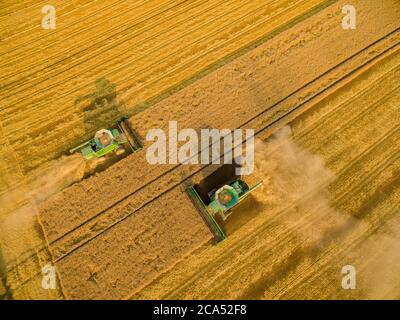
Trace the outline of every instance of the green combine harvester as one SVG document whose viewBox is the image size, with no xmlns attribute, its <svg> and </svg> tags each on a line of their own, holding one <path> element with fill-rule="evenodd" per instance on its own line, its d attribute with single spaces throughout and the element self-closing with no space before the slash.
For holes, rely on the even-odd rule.
<svg viewBox="0 0 400 320">
<path fill-rule="evenodd" d="M 107 155 L 113 153 L 119 155 L 125 152 L 126 150 L 125 146 L 129 145 L 132 152 L 136 152 L 142 149 L 143 145 L 140 138 L 133 129 L 127 117 L 124 117 L 117 121 L 116 125 L 108 129 L 102 129 L 96 132 L 93 138 L 78 146 L 70 150 L 70 153 L 80 152 L 85 160 L 98 159 L 102 159 Z"/>
<path fill-rule="evenodd" d="M 258 182 L 250 188 L 243 178 L 237 175 L 235 170 L 237 166 L 233 164 L 231 165 L 227 164 L 222 166 L 213 173 L 198 183 L 188 188 L 187 190 L 191 198 L 198 209 L 203 219 L 213 234 L 216 242 L 224 241 L 227 237 L 223 229 L 218 222 L 219 219 L 226 220 L 234 208 L 246 198 L 254 190 L 262 184 Z"/>
</svg>

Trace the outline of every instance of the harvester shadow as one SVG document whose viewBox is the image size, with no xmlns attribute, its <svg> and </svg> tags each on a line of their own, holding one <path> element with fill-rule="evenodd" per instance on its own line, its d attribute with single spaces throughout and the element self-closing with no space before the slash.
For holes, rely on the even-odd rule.
<svg viewBox="0 0 400 320">
<path fill-rule="evenodd" d="M 123 101 L 118 101 L 117 96 L 116 85 L 112 83 L 107 79 L 103 78 L 96 79 L 95 88 L 97 89 L 93 92 L 86 95 L 80 96 L 75 100 L 75 104 L 79 109 L 83 111 L 83 118 L 85 131 L 85 135 L 87 138 L 93 135 L 98 130 L 108 126 L 126 113 L 126 107 Z"/>
</svg>

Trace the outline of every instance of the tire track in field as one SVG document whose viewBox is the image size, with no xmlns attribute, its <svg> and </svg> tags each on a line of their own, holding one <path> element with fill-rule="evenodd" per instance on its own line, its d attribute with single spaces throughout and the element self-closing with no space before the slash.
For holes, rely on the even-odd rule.
<svg viewBox="0 0 400 320">
<path fill-rule="evenodd" d="M 395 138 L 399 133 L 399 128 L 395 128 L 383 134 L 378 140 L 377 140 L 375 144 L 371 145 L 368 149 L 363 151 L 359 156 L 362 157 L 366 157 L 366 156 L 370 157 L 374 152 L 375 148 L 380 148 L 384 147 L 381 145 L 386 141 L 387 143 L 390 138 L 391 140 L 390 144 L 394 145 L 393 144 L 393 140 L 395 144 L 395 142 L 397 138 Z M 348 165 L 341 171 L 341 175 L 346 174 L 346 173 L 352 166 L 357 164 L 359 160 L 360 159 L 356 160 L 358 161 L 354 160 L 350 166 Z M 393 159 L 393 155 L 395 155 L 396 151 L 392 152 L 391 156 L 388 157 L 392 159 Z M 344 188 L 342 195 L 342 196 L 346 195 L 346 188 Z M 238 247 L 233 247 L 231 251 L 232 252 L 234 252 L 237 248 Z M 203 267 L 201 272 L 202 274 L 206 271 Z M 258 232 L 253 232 L 250 234 L 258 234 Z M 218 265 L 224 265 L 223 261 Z M 380 167 L 380 165 L 379 164 L 374 167 Z M 383 159 L 387 159 L 386 155 Z M 364 181 L 364 184 L 369 184 Z M 364 160 L 369 163 L 370 161 Z M 187 282 L 187 279 L 185 279 L 185 282 Z M 189 288 L 188 291 L 190 291 Z M 374 178 L 369 178 L 372 179 Z M 216 264 L 217 266 L 217 261 Z"/>
<path fill-rule="evenodd" d="M 244 252 L 254 247 L 256 242 L 255 238 L 263 239 L 262 238 L 269 233 L 269 227 L 286 212 L 290 210 L 289 208 L 297 205 L 293 203 L 290 207 L 281 211 L 281 214 L 273 216 L 271 220 L 267 223 L 249 233 L 251 235 L 242 238 L 238 244 L 225 249 L 218 261 L 213 261 L 212 266 L 208 265 L 202 269 L 201 273 L 196 275 L 195 279 L 189 282 L 185 278 L 185 284 L 182 291 L 186 292 L 190 292 L 190 287 L 194 287 L 196 282 L 201 281 L 201 277 L 208 278 L 208 276 L 204 273 L 208 270 L 210 273 L 210 278 L 217 265 L 218 266 L 224 266 L 224 260 L 227 259 L 243 245 L 248 244 L 243 250 Z M 379 172 L 372 172 L 358 182 L 351 190 L 351 192 L 345 188 L 339 195 L 335 196 L 337 202 L 341 202 L 346 197 L 351 197 L 351 195 L 359 193 L 358 185 L 370 186 L 371 181 L 374 181 L 376 175 L 384 171 L 385 167 L 400 159 L 396 152 L 399 150 L 395 150 L 388 159 L 386 155 L 382 158 L 383 162 L 377 165 Z M 380 148 L 383 142 L 390 138 L 391 146 L 396 140 L 393 135 L 399 135 L 400 129 L 396 128 L 384 135 L 383 140 L 379 139 L 376 143 L 370 146 L 355 158 L 348 164 L 340 170 L 340 176 L 347 172 L 350 168 L 366 157 L 368 158 L 363 161 L 370 162 L 367 160 L 373 153 L 375 148 Z M 296 251 L 293 255 L 294 265 L 297 265 L 296 260 L 299 264 L 302 259 L 300 258 L 302 251 Z M 246 270 L 246 265 L 242 268 L 234 268 L 234 277 L 238 278 L 241 269 Z M 165 298 L 178 297 L 173 294 L 163 297 Z M 286 239 L 279 238 L 279 241 L 286 244 Z M 249 257 L 259 257 L 255 254 L 249 254 Z M 315 189 L 317 189 L 321 189 L 321 185 Z M 297 226 L 293 226 L 293 230 L 295 230 Z M 277 252 L 280 250 L 276 250 L 273 252 Z M 228 251 L 226 255 L 224 251 Z"/>
<path fill-rule="evenodd" d="M 89 220 L 93 219 L 100 215 L 109 210 L 117 204 L 122 201 L 123 201 L 135 193 L 135 192 L 131 194 L 130 194 L 120 201 L 100 212 L 95 216 L 90 219 Z M 178 165 L 171 169 L 167 172 L 162 175 L 159 176 L 155 179 L 140 188 L 143 188 L 163 177 L 167 174 L 174 170 L 176 168 L 180 166 Z M 192 176 L 195 174 L 196 174 L 201 171 L 197 171 L 199 172 L 195 172 Z M 265 128 L 261 130 L 261 131 L 265 129 L 266 127 Z M 280 120 L 279 118 L 277 121 Z M 246 124 L 242 125 L 245 126 Z"/>
<path fill-rule="evenodd" d="M 334 107 L 329 109 L 327 113 L 322 115 L 314 122 L 318 123 L 314 126 L 309 126 L 302 130 L 300 133 L 296 134 L 296 140 L 303 142 L 307 141 L 306 136 L 318 131 L 327 123 L 334 121 L 335 117 L 334 113 L 342 110 L 349 106 L 356 99 L 362 96 L 378 87 L 379 87 L 381 81 L 387 80 L 387 78 L 392 76 L 399 71 L 400 65 L 397 65 L 381 75 L 375 80 L 360 90 L 354 95 L 347 98 L 342 102 Z M 395 86 L 394 89 L 389 91 L 389 94 L 391 94 L 399 87 Z M 385 97 L 389 95 L 386 93 Z"/>
<path fill-rule="evenodd" d="M 210 277 L 204 274 L 209 270 L 211 279 L 209 281 L 213 281 L 211 277 L 214 273 L 212 268 L 217 269 L 223 268 L 227 265 L 225 260 L 231 261 L 232 256 L 239 252 L 239 251 L 243 245 L 243 250 L 241 250 L 240 254 L 245 261 L 247 256 L 250 258 L 255 256 L 259 257 L 259 255 L 255 254 L 251 251 L 255 248 L 257 243 L 256 239 L 262 239 L 269 234 L 270 230 L 267 229 L 273 226 L 274 222 L 280 218 L 275 215 L 268 222 L 268 226 L 259 227 L 249 232 L 250 236 L 246 237 L 245 239 L 241 239 L 240 243 L 231 245 L 231 248 L 224 248 L 223 252 L 217 255 L 215 259 L 212 259 L 212 266 L 209 265 L 200 267 L 201 272 L 196 274 L 192 277 L 184 279 L 183 283 L 185 283 L 182 287 L 176 288 L 171 292 L 163 297 L 164 299 L 189 298 L 186 296 L 179 296 L 175 295 L 179 292 L 183 294 L 193 292 L 196 282 L 200 282 L 203 283 L 202 277 L 207 279 Z M 279 240 L 278 245 L 274 247 L 274 252 L 280 252 L 280 254 L 286 251 L 280 249 L 279 243 L 282 243 L 281 247 L 284 249 L 286 247 L 291 243 L 289 237 L 294 234 L 287 230 L 287 238 L 274 239 L 277 241 Z M 293 262 L 300 262 L 301 255 L 299 254 L 303 251 L 297 251 L 291 256 L 295 261 Z M 232 280 L 240 278 L 238 275 L 241 268 L 239 267 L 233 268 L 235 274 Z M 301 222 L 299 222 L 291 227 L 291 231 L 294 231 L 301 227 Z M 293 204 L 288 208 L 281 211 L 281 215 L 288 211 L 292 207 L 298 204 Z M 282 263 L 280 270 L 286 270 Z M 364 179 L 362 183 L 366 184 L 369 182 Z M 222 275 L 218 277 L 226 278 L 226 276 Z M 272 243 L 268 248 L 273 247 Z M 249 264 L 254 265 L 254 263 L 249 262 Z M 240 260 L 237 264 L 241 265 Z M 374 178 L 370 176 L 370 180 Z M 243 267 L 244 271 L 247 267 Z M 210 292 L 208 288 L 206 292 Z M 222 290 L 219 292 L 227 292 Z M 231 265 L 232 261 L 228 264 Z M 298 257 L 295 260 L 294 257 Z"/>
<path fill-rule="evenodd" d="M 351 188 L 342 190 L 341 194 L 336 197 L 335 202 L 352 201 L 349 199 L 345 200 L 345 198 L 350 198 L 355 195 L 359 194 L 360 188 L 368 186 L 369 188 L 372 182 L 376 180 L 376 177 L 387 169 L 387 167 L 399 161 L 398 150 L 395 150 L 388 159 L 385 155 L 382 159 L 382 163 L 377 165 L 378 171 L 369 174 Z M 265 288 L 269 286 L 283 277 L 282 273 L 287 273 L 291 271 L 303 261 L 308 254 L 304 254 L 309 250 L 319 248 L 312 245 L 306 250 L 296 250 L 290 257 L 290 259 L 284 259 L 283 263 L 279 265 L 278 272 L 271 272 L 277 275 L 272 282 L 271 278 L 268 286 L 261 285 Z M 225 266 L 224 259 L 228 259 L 238 248 L 236 247 L 231 249 L 221 261 L 211 263 L 213 264 L 213 270 L 208 267 L 202 271 L 193 282 L 188 283 L 187 279 L 185 279 L 185 287 L 181 290 L 184 292 L 190 292 L 190 287 L 196 287 L 196 282 L 203 283 L 204 279 L 200 280 L 203 278 L 212 280 L 211 276 L 215 269 L 219 269 L 219 266 Z M 244 259 L 248 265 L 242 265 L 239 261 L 238 264 L 241 267 L 232 267 L 233 271 L 232 282 L 226 279 L 226 283 L 234 283 L 234 280 L 240 278 L 241 270 L 249 270 L 248 266 L 249 265 L 257 265 L 251 258 L 252 257 L 260 261 L 266 261 L 267 257 L 271 255 L 269 248 L 274 247 L 274 252 L 278 252 L 283 253 L 272 245 L 267 247 L 266 255 L 262 256 L 250 252 Z M 243 239 L 243 237 L 238 246 L 249 244 L 242 250 L 245 252 L 251 248 L 256 247 L 257 239 L 262 239 L 266 236 L 271 233 L 269 229 L 273 223 L 271 220 L 267 225 L 264 225 L 260 228 L 250 233 L 250 236 Z M 209 293 L 206 297 L 207 299 L 218 297 L 211 295 L 219 290 L 219 292 L 224 292 L 223 288 L 213 286 L 214 290 Z M 347 167 L 355 165 L 357 162 L 362 160 L 357 158 L 352 160 Z M 279 237 L 278 241 L 286 246 L 288 239 Z M 173 293 L 169 295 L 165 298 L 185 298 L 185 296 L 177 296 Z M 363 153 L 362 157 L 371 156 L 373 149 L 369 148 L 370 152 L 366 155 Z M 291 230 L 296 230 L 298 225 L 295 225 Z M 290 210 L 288 209 L 284 209 L 281 214 Z M 211 271 L 209 275 L 205 274 L 207 270 Z M 340 177 L 345 171 L 346 170 L 341 170 Z M 345 227 L 342 231 L 351 231 L 346 228 Z M 319 212 L 319 208 L 315 208 L 315 212 Z M 337 232 L 338 230 L 332 229 L 331 232 Z M 250 298 L 245 295 L 240 298 Z M 292 232 L 288 232 L 288 236 L 292 235 Z M 225 251 L 220 255 L 225 256 Z M 222 275 L 225 280 L 227 275 Z M 400 130 L 396 130 L 397 136 Z M 302 228 L 307 227 L 303 223 Z M 248 255 L 250 261 L 246 260 Z M 310 224 L 314 221 L 309 221 L 308 224 Z M 392 146 L 394 140 L 392 136 Z M 363 218 L 365 217 L 359 216 L 357 218 Z M 250 293 L 255 288 L 251 288 Z M 288 268 L 289 261 L 291 266 Z M 378 143 L 375 147 L 380 146 Z M 276 219 L 275 215 L 272 219 Z M 296 204 L 291 205 L 296 207 Z"/>
<path fill-rule="evenodd" d="M 65 239 L 56 239 L 55 242 L 51 242 L 53 246 L 53 253 L 57 261 L 59 256 L 63 257 L 63 254 L 61 253 L 68 254 L 68 250 L 64 249 L 59 250 L 60 245 L 55 244 L 61 240 L 61 248 L 63 248 L 63 242 L 67 245 L 74 247 L 74 243 L 71 243 L 72 239 L 82 239 L 82 229 L 84 228 L 88 229 L 86 232 L 94 228 L 95 225 L 104 225 L 106 220 L 115 220 L 119 222 L 118 215 L 105 213 L 105 216 L 100 219 L 99 216 L 96 216 L 97 219 L 92 223 L 86 222 L 81 224 L 70 232 L 63 235 L 63 238 L 69 236 Z M 336 128 L 336 130 L 331 135 L 327 136 L 325 140 L 329 140 L 335 132 L 345 128 L 348 122 L 354 122 L 359 116 L 358 114 L 354 114 L 354 117 L 347 119 L 347 122 L 343 122 L 342 126 Z M 132 214 L 138 211 L 142 208 L 147 205 L 147 202 L 142 202 L 141 205 L 132 206 L 131 204 L 129 207 Z M 375 104 L 370 105 L 365 105 L 366 113 L 364 109 L 363 115 L 371 113 L 375 110 L 374 106 Z M 139 194 L 148 192 L 142 189 L 141 188 L 136 195 L 137 198 L 142 199 L 143 197 L 139 195 Z M 388 94 L 385 94 L 381 101 L 385 101 L 385 96 L 387 100 Z M 148 195 L 151 197 L 157 197 L 156 193 Z M 180 179 L 176 184 L 181 184 Z M 393 90 L 389 91 L 393 93 Z M 159 190 L 155 191 L 159 193 Z M 105 221 L 102 223 L 99 221 Z"/>
<path fill-rule="evenodd" d="M 119 201 L 96 215 L 89 220 L 91 220 L 98 217 L 99 215 L 104 213 L 121 202 L 121 201 Z M 155 198 L 153 199 L 155 200 L 157 199 L 170 190 L 171 190 L 183 182 L 181 181 L 180 180 L 177 184 L 170 188 L 168 190 L 161 193 Z M 198 170 L 193 173 L 188 177 L 185 180 L 192 178 L 195 174 L 197 174 L 202 170 L 210 166 L 211 165 L 205 165 L 204 167 Z M 178 166 L 175 166 L 171 169 L 166 172 L 169 173 L 176 169 L 177 168 L 182 166 L 180 165 L 176 165 Z M 268 126 L 265 127 L 255 131 L 257 132 L 257 134 L 265 130 Z M 158 181 L 160 178 L 165 176 L 167 174 L 164 174 L 159 176 L 153 181 Z M 150 200 L 150 202 L 147 202 L 141 207 L 138 210 L 145 206 L 149 203 L 153 201 L 154 200 Z M 130 216 L 126 215 L 122 220 L 117 220 L 119 221 L 115 223 L 118 223 Z M 123 201 L 130 197 L 130 196 L 134 194 L 130 194 L 122 200 Z M 246 123 L 239 127 L 242 128 L 246 126 Z M 148 185 L 150 184 L 148 183 L 142 188 L 149 186 Z M 103 232 L 109 229 L 110 228 L 106 228 Z M 101 231 L 96 237 L 102 233 Z M 137 210 L 136 210 L 131 213 L 131 214 L 137 211 Z M 114 227 L 115 224 L 110 225 Z M 69 254 L 61 256 L 64 257 Z M 88 219 L 86 222 L 81 225 L 87 223 Z"/>
</svg>

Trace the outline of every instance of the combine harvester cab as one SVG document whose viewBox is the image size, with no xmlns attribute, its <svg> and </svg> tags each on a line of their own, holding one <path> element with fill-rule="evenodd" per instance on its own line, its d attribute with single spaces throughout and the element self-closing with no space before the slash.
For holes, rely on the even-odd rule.
<svg viewBox="0 0 400 320">
<path fill-rule="evenodd" d="M 233 164 L 227 164 L 222 166 L 213 173 L 202 180 L 197 184 L 190 186 L 187 190 L 190 196 L 200 213 L 203 219 L 213 234 L 216 242 L 224 241 L 227 237 L 222 227 L 218 222 L 218 218 L 225 221 L 232 212 L 232 210 L 257 188 L 263 182 L 258 182 L 251 187 L 245 181 L 243 177 L 236 175 L 235 170 L 237 166 Z"/>
<path fill-rule="evenodd" d="M 142 149 L 143 145 L 139 137 L 132 127 L 127 117 L 122 117 L 112 128 L 106 129 L 102 129 L 96 132 L 94 137 L 88 141 L 70 150 L 70 153 L 80 152 L 85 160 L 100 159 L 110 153 L 114 152 L 118 155 L 125 152 L 125 146 L 128 144 L 133 153 Z"/>
</svg>

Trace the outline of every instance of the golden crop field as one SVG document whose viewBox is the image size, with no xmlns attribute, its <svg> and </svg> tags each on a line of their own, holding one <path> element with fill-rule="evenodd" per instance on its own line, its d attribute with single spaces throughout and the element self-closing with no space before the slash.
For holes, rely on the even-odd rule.
<svg viewBox="0 0 400 320">
<path fill-rule="evenodd" d="M 41 27 L 43 1 L 7 1 L 0 4 L 0 175 L 0 297 L 8 299 L 400 299 L 400 231 L 399 218 L 400 188 L 399 133 L 400 117 L 400 3 L 396 0 L 356 0 L 351 3 L 358 11 L 356 29 L 344 30 L 342 25 L 344 1 L 303 0 L 267 1 L 171 0 L 123 1 L 53 1 L 57 14 L 56 30 L 46 30 Z M 68 151 L 93 136 L 97 130 L 110 125 L 123 115 L 128 116 L 139 136 L 144 138 L 153 127 L 168 131 L 170 121 L 177 121 L 179 128 L 255 129 L 255 169 L 252 179 L 264 182 L 223 224 L 228 239 L 218 244 L 185 190 L 217 169 L 218 164 L 150 164 L 146 156 L 150 145 L 145 141 L 144 150 L 129 155 L 93 173 L 79 154 L 70 155 Z M 357 290 L 343 290 L 341 268 L 346 265 L 355 265 L 358 275 Z M 54 264 L 57 275 L 56 291 L 42 288 L 43 267 Z"/>
</svg>

